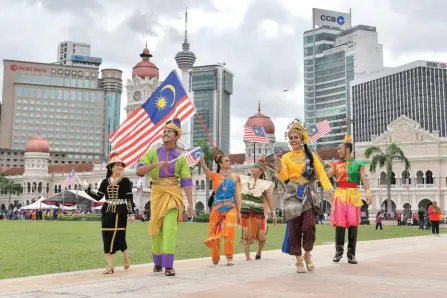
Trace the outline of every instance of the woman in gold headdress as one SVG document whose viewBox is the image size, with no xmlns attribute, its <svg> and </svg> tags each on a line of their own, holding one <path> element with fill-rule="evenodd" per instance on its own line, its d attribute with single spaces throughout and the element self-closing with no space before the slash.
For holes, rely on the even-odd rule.
<svg viewBox="0 0 447 298">
<path fill-rule="evenodd" d="M 296 256 L 297 273 L 305 273 L 304 260 L 308 271 L 313 271 L 315 267 L 311 259 L 311 253 L 316 237 L 316 224 L 314 207 L 318 206 L 318 201 L 314 187 L 316 177 L 324 189 L 332 197 L 334 192 L 331 184 L 325 173 L 323 165 L 317 156 L 308 149 L 307 144 L 309 140 L 308 134 L 304 127 L 299 123 L 295 122 L 288 132 L 289 141 L 292 151 L 285 154 L 277 164 L 278 168 L 276 173 L 281 181 L 289 181 L 286 187 L 286 191 L 283 197 L 285 206 L 285 217 L 287 221 L 287 226 L 283 246 L 283 252 Z M 303 261 L 302 254 L 302 248 L 305 252 Z"/>
<path fill-rule="evenodd" d="M 126 234 L 127 218 L 129 214 L 131 222 L 135 221 L 134 211 L 135 205 L 133 201 L 132 188 L 130 180 L 122 175 L 124 171 L 125 164 L 116 152 L 112 152 L 109 157 L 110 159 L 107 168 L 107 176 L 101 183 L 97 192 L 93 192 L 90 186 L 86 189 L 86 193 L 98 201 L 105 197 L 106 201 L 102 207 L 101 214 L 102 235 L 105 255 L 109 266 L 104 270 L 103 274 L 110 274 L 114 273 L 113 256 L 117 251 L 121 251 L 124 258 L 124 269 L 128 270 L 130 263 L 127 249 Z"/>
</svg>

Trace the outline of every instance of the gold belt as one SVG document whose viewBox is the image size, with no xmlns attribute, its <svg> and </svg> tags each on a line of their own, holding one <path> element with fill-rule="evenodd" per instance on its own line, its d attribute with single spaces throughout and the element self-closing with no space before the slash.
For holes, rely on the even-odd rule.
<svg viewBox="0 0 447 298">
<path fill-rule="evenodd" d="M 302 177 L 295 177 L 290 179 L 290 182 L 300 185 L 306 184 L 310 182 L 309 181 L 308 179 L 301 176 Z"/>
<path fill-rule="evenodd" d="M 179 185 L 179 181 L 178 178 L 163 178 L 161 179 L 152 179 L 152 184 L 155 185 L 161 185 L 166 186 Z"/>
</svg>

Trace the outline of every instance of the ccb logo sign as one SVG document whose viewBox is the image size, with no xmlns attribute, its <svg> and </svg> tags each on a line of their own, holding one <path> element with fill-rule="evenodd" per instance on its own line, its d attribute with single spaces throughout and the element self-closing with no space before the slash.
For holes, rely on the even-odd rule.
<svg viewBox="0 0 447 298">
<path fill-rule="evenodd" d="M 10 68 L 12 71 L 16 71 L 18 68 L 16 64 L 12 64 L 10 67 Z"/>
<path fill-rule="evenodd" d="M 345 20 L 343 16 L 333 17 L 335 16 L 325 15 L 321 15 L 320 17 L 322 21 L 324 21 L 336 23 L 339 25 L 343 25 L 345 22 Z"/>
</svg>

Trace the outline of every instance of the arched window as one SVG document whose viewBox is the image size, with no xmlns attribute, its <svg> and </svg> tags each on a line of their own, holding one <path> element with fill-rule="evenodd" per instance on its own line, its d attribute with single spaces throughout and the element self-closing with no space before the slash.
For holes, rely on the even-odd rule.
<svg viewBox="0 0 447 298">
<path fill-rule="evenodd" d="M 195 181 L 196 189 L 196 190 L 200 190 L 200 185 L 199 180 L 197 180 Z"/>
<path fill-rule="evenodd" d="M 202 178 L 201 183 L 201 190 L 205 190 L 205 182 Z"/>
<path fill-rule="evenodd" d="M 411 184 L 410 173 L 407 171 L 403 171 L 402 174 L 402 185 Z"/>
<path fill-rule="evenodd" d="M 423 172 L 419 170 L 416 174 L 416 184 L 424 184 L 424 181 Z"/>
<path fill-rule="evenodd" d="M 32 192 L 34 193 L 37 189 L 37 184 L 38 183 L 34 182 L 32 184 Z"/>
<path fill-rule="evenodd" d="M 42 182 L 39 182 L 38 187 L 38 193 L 42 193 Z"/>
<path fill-rule="evenodd" d="M 54 192 L 55 194 L 58 193 L 58 186 L 56 185 L 54 185 Z"/>
<path fill-rule="evenodd" d="M 58 185 L 58 192 L 59 194 L 62 190 L 62 189 L 61 185 Z"/>
<path fill-rule="evenodd" d="M 74 190 L 77 190 L 78 189 L 76 183 L 74 186 Z"/>
<path fill-rule="evenodd" d="M 27 206 L 30 205 L 30 201 L 28 200 L 26 200 L 26 204 Z"/>
<path fill-rule="evenodd" d="M 27 184 L 27 193 L 30 193 L 31 191 L 31 185 L 29 181 Z"/>
<path fill-rule="evenodd" d="M 385 172 L 381 172 L 380 177 L 380 184 L 382 185 L 386 185 L 387 181 L 386 173 Z"/>
<path fill-rule="evenodd" d="M 50 187 L 50 183 L 47 183 L 46 189 L 46 193 L 49 193 Z"/>
<path fill-rule="evenodd" d="M 426 178 L 425 180 L 425 184 L 433 184 L 434 180 L 433 182 L 433 175 L 432 171 L 428 170 L 427 170 L 425 174 Z"/>
<path fill-rule="evenodd" d="M 94 189 L 96 189 L 97 191 L 98 187 L 98 183 L 95 183 L 94 185 Z"/>
<path fill-rule="evenodd" d="M 71 190 L 71 185 L 68 185 L 68 190 Z"/>
<path fill-rule="evenodd" d="M 395 173 L 393 172 L 392 171 L 390 179 L 390 183 L 391 185 L 395 185 L 396 183 Z"/>
</svg>

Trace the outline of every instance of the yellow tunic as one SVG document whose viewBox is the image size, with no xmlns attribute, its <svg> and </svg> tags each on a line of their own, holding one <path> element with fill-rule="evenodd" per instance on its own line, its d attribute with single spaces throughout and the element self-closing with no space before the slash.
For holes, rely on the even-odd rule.
<svg viewBox="0 0 447 298">
<path fill-rule="evenodd" d="M 290 179 L 291 182 L 301 185 L 305 184 L 309 182 L 307 178 L 301 177 L 305 169 L 306 161 L 305 163 L 306 157 L 304 150 L 292 150 L 284 155 L 281 159 L 282 167 L 281 171 L 277 173 L 280 180 L 284 181 Z M 315 172 L 320 183 L 324 189 L 326 191 L 332 187 L 321 162 L 317 156 L 312 152 L 314 162 L 313 163 Z"/>
</svg>

